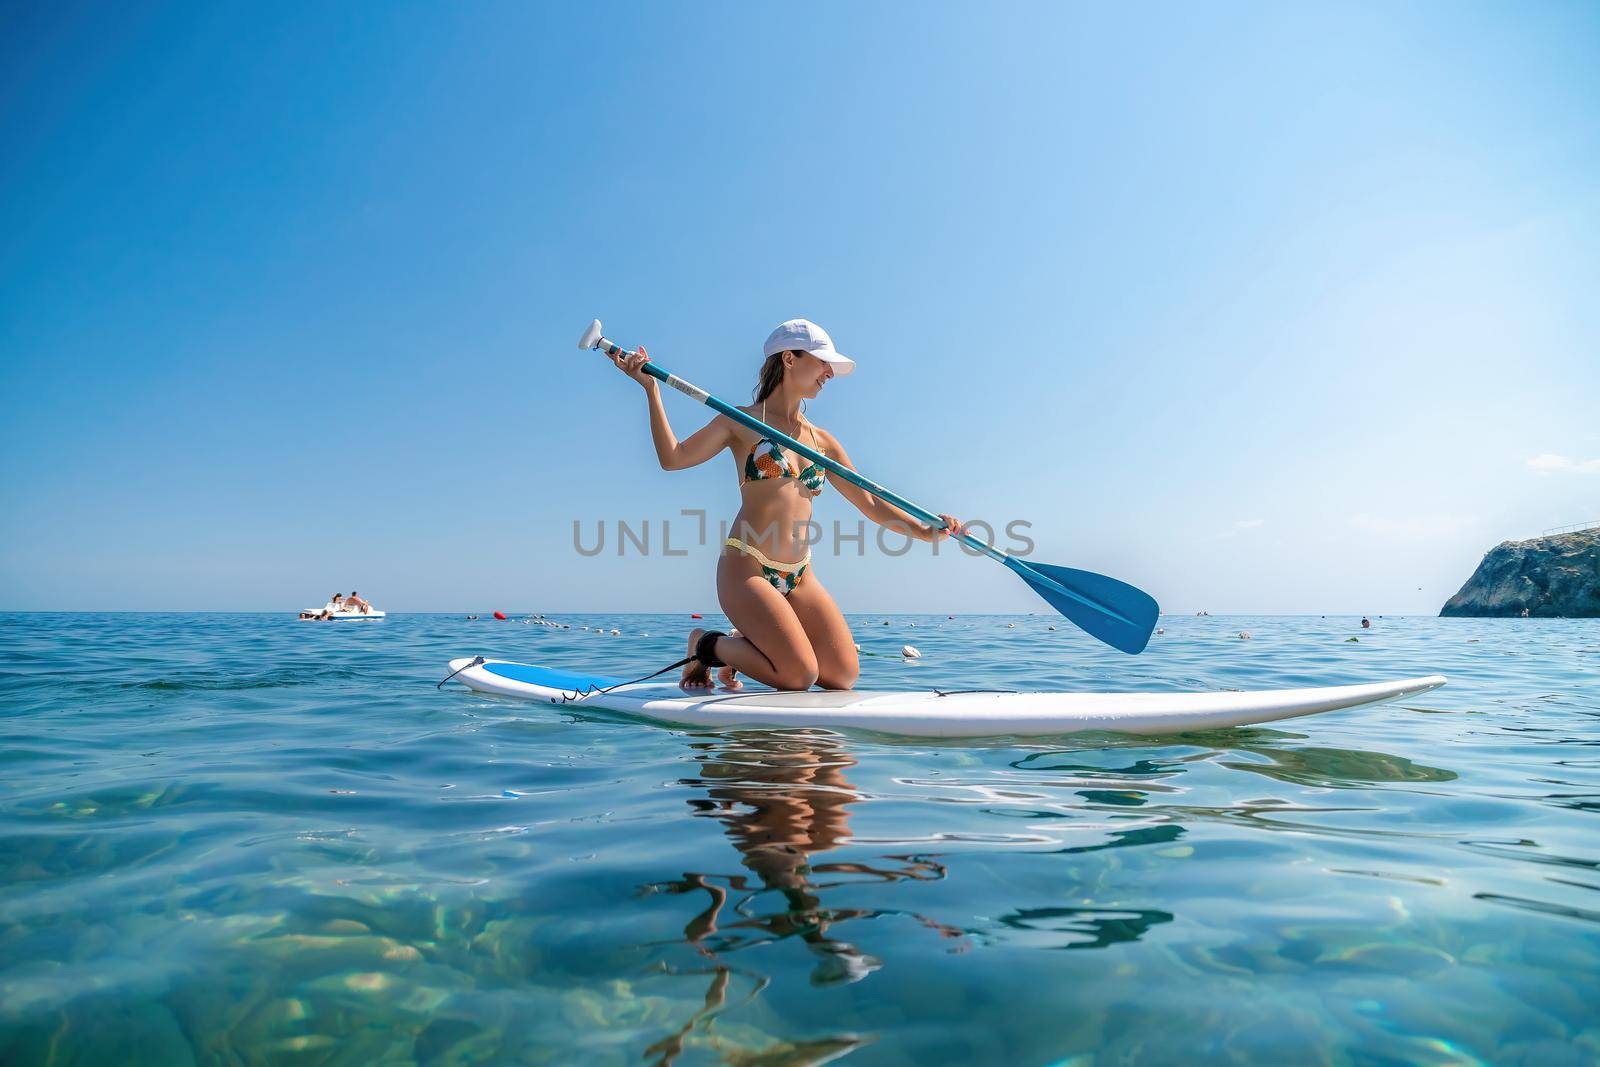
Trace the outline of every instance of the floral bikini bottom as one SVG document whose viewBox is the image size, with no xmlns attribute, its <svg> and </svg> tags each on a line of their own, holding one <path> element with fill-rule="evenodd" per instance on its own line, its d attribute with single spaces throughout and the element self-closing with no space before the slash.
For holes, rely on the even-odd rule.
<svg viewBox="0 0 1600 1067">
<path fill-rule="evenodd" d="M 758 549 L 735 537 L 729 537 L 724 542 L 725 546 L 733 548 L 755 560 L 761 568 L 762 575 L 782 595 L 787 596 L 796 588 L 811 562 L 810 551 L 800 561 L 788 563 L 772 560 Z"/>
</svg>

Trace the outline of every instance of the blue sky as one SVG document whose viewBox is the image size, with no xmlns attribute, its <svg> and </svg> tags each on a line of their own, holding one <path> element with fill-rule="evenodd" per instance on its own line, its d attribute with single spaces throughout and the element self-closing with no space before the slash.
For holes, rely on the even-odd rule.
<svg viewBox="0 0 1600 1067">
<path fill-rule="evenodd" d="M 391 610 L 713 611 L 712 556 L 680 509 L 730 517 L 738 501 L 729 463 L 668 475 L 655 467 L 639 389 L 573 344 L 590 317 L 686 378 L 739 403 L 753 385 L 762 338 L 782 318 L 815 318 L 860 365 L 812 407 L 868 475 L 936 510 L 1032 523 L 1034 558 L 1121 576 L 1180 612 L 1435 612 L 1493 543 L 1600 516 L 1600 8 L 1590 3 L 1152 6 L 1131 14 L 1080 5 L 452 5 L 35 5 L 5 14 L 0 84 L 0 609 L 292 609 L 353 586 Z M 1035 611 L 1032 593 L 992 563 L 919 547 L 905 556 L 823 557 L 818 569 L 847 611 Z M 580 556 L 572 536 L 623 519 L 654 524 L 656 554 Z M 687 556 L 659 555 L 659 522 L 674 516 Z M 666 402 L 681 434 L 706 414 L 674 393 Z M 837 493 L 827 493 L 818 518 L 855 522 Z"/>
</svg>

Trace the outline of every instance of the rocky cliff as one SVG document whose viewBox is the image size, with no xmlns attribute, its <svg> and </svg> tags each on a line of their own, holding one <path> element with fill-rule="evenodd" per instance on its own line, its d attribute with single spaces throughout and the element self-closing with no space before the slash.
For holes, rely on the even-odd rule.
<svg viewBox="0 0 1600 1067">
<path fill-rule="evenodd" d="M 1600 617 L 1600 527 L 1574 533 L 1503 543 L 1489 551 L 1467 583 L 1442 607 L 1441 616 L 1519 616 L 1525 607 L 1533 617 Z"/>
</svg>

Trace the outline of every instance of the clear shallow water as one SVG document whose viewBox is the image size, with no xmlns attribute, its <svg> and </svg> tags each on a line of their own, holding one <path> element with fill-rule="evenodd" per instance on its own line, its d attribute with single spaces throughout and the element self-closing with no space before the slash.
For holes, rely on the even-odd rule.
<svg viewBox="0 0 1600 1067">
<path fill-rule="evenodd" d="M 476 653 L 625 675 L 681 656 L 684 616 L 567 616 L 570 632 L 446 616 L 393 616 L 379 623 L 303 624 L 279 615 L 1 615 L 0 632 L 0 1063 L 665 1063 L 690 1064 L 1169 1063 L 1214 1058 L 1257 1064 L 1579 1064 L 1600 1060 L 1600 621 L 1387 619 L 1363 633 L 1351 618 L 1171 618 L 1141 658 L 1106 651 L 1048 617 L 853 617 L 865 651 L 862 686 L 1153 689 L 1274 688 L 1446 673 L 1452 684 L 1412 701 L 1257 728 L 1157 739 L 1108 736 L 952 743 L 790 731 L 694 731 L 595 717 L 434 687 L 450 656 Z M 908 641 L 925 654 L 910 664 L 893 655 Z"/>
</svg>

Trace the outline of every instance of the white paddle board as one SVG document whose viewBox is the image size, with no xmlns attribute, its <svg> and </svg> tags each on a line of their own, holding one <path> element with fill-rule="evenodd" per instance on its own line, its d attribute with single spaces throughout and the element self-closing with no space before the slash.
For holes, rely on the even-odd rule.
<svg viewBox="0 0 1600 1067">
<path fill-rule="evenodd" d="M 461 658 L 450 662 L 455 679 L 478 691 L 583 709 L 619 712 L 670 724 L 721 727 L 742 725 L 865 729 L 891 734 L 926 737 L 1040 736 L 1093 730 L 1152 735 L 1265 723 L 1414 696 L 1446 684 L 1441 674 L 1396 681 L 1329 687 L 1248 692 L 1138 693 L 1038 692 L 936 690 L 916 691 L 776 691 L 749 683 L 741 690 L 687 691 L 670 682 L 635 683 L 600 693 L 619 679 L 504 661 Z"/>
</svg>

